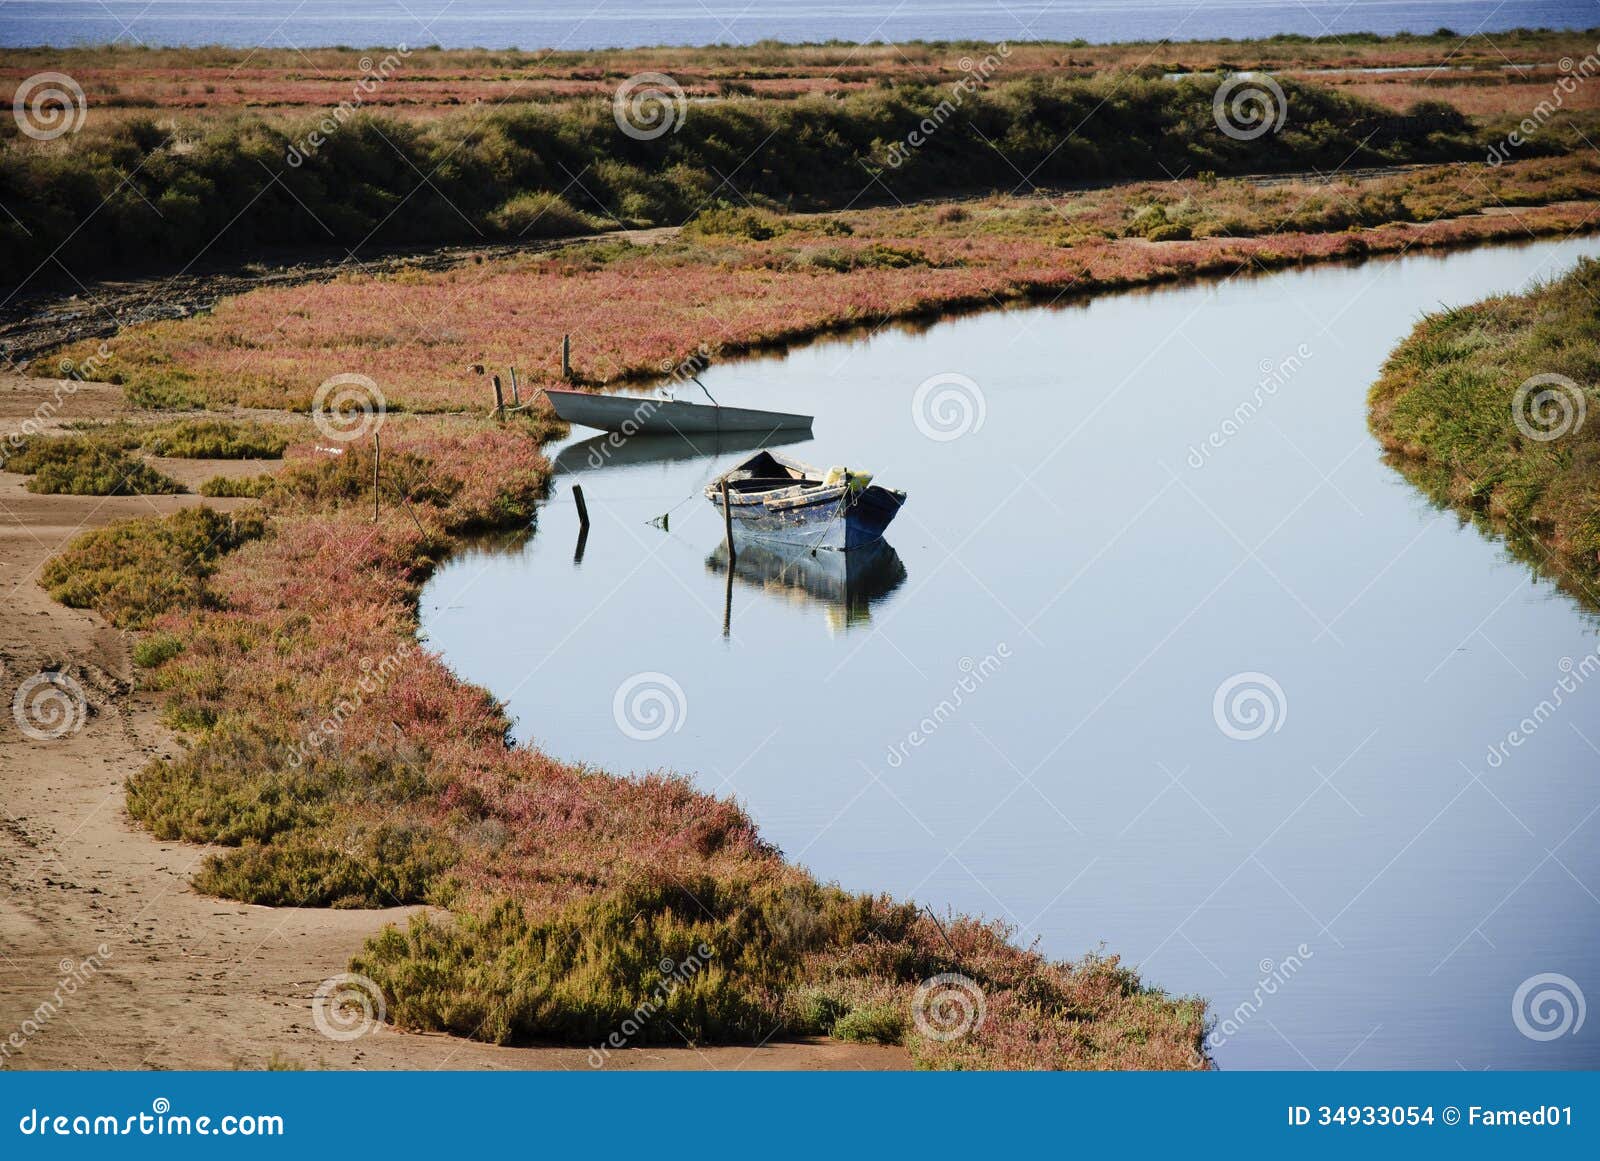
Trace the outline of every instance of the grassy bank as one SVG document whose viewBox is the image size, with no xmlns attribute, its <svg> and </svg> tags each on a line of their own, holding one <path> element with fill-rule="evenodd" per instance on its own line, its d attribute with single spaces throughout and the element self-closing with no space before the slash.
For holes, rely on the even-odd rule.
<svg viewBox="0 0 1600 1161">
<path fill-rule="evenodd" d="M 1591 607 L 1600 606 L 1600 428 L 1596 423 L 1594 385 L 1600 378 L 1600 263 L 1585 259 L 1574 271 L 1522 294 L 1503 296 L 1426 318 L 1392 354 L 1369 398 L 1371 428 L 1404 469 L 1437 499 L 1462 509 L 1502 532 L 1520 555 L 1561 579 Z"/>
<path fill-rule="evenodd" d="M 54 259 L 81 277 L 109 268 L 266 254 L 285 247 L 449 242 L 570 235 L 618 222 L 678 223 L 718 197 L 782 208 L 821 208 L 979 189 L 1217 173 L 1267 172 L 1479 158 L 1500 132 L 1425 96 L 1404 111 L 1385 107 L 1336 86 L 1281 77 L 1283 125 L 1247 141 L 1218 125 L 1213 104 L 1220 78 L 1208 74 L 1177 80 L 1114 70 L 1078 76 L 1036 66 L 1008 76 L 1004 58 L 991 69 L 901 79 L 846 93 L 765 96 L 735 91 L 656 107 L 672 131 L 632 135 L 620 128 L 609 93 L 626 74 L 606 75 L 606 94 L 440 108 L 426 120 L 400 116 L 378 98 L 402 85 L 384 68 L 341 97 L 336 112 L 264 115 L 252 103 L 224 117 L 187 118 L 174 110 L 86 121 L 83 130 L 44 142 L 17 132 L 0 156 L 0 270 L 20 282 Z M 1518 156 L 1559 151 L 1562 137 L 1553 127 Z M 920 126 L 925 143 L 896 152 Z M 396 59 L 394 77 L 403 77 L 409 61 Z"/>
</svg>

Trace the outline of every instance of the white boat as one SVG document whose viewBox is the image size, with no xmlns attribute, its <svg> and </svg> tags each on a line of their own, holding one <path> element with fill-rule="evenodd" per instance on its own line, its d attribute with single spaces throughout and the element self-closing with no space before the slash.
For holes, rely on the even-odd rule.
<svg viewBox="0 0 1600 1161">
<path fill-rule="evenodd" d="M 664 398 L 609 395 L 570 390 L 545 388 L 545 392 L 556 415 L 566 422 L 623 434 L 667 434 L 690 435 L 726 432 L 771 432 L 789 430 L 810 430 L 812 416 L 770 411 L 690 403 Z"/>
</svg>

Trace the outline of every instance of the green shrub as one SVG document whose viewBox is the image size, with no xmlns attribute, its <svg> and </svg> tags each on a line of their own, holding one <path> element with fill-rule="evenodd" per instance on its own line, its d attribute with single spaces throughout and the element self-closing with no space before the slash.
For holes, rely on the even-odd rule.
<svg viewBox="0 0 1600 1161">
<path fill-rule="evenodd" d="M 901 1005 L 890 1001 L 856 1008 L 835 1019 L 830 1031 L 832 1037 L 845 1041 L 887 1044 L 900 1044 L 906 1034 L 907 1020 Z"/>
<path fill-rule="evenodd" d="M 149 430 L 144 436 L 142 447 L 151 454 L 168 457 L 215 459 L 280 458 L 289 441 L 284 429 L 257 422 L 239 422 L 219 420 L 182 420 Z"/>
<path fill-rule="evenodd" d="M 206 608 L 213 599 L 205 583 L 220 555 L 265 532 L 261 516 L 244 513 L 228 515 L 203 506 L 184 509 L 167 516 L 139 517 L 82 534 L 43 567 L 40 580 L 55 599 L 72 607 L 93 609 L 120 628 L 141 628 L 161 613 L 177 608 Z"/>
<path fill-rule="evenodd" d="M 276 477 L 268 472 L 254 476 L 244 477 L 216 476 L 208 478 L 199 485 L 198 492 L 203 496 L 214 498 L 261 498 L 272 492 L 277 486 Z"/>
<path fill-rule="evenodd" d="M 584 897 L 549 918 L 530 918 L 515 902 L 503 901 L 481 916 L 463 915 L 448 927 L 418 915 L 405 933 L 391 927 L 370 942 L 353 967 L 377 981 L 392 1000 L 392 1017 L 402 1027 L 441 1030 L 504 1044 L 544 1040 L 594 1044 L 621 1029 L 631 1043 L 761 1039 L 776 1027 L 783 990 L 799 982 L 804 955 L 841 939 L 858 921 L 855 900 L 834 889 L 756 879 L 729 880 L 703 875 L 681 882 L 650 883 L 637 880 Z"/>
<path fill-rule="evenodd" d="M 176 493 L 184 490 L 181 485 L 123 450 L 114 443 L 88 436 L 62 436 L 58 437 L 35 437 L 5 462 L 5 470 L 32 475 L 25 487 L 31 492 L 46 494 L 66 494 L 102 496 Z"/>
<path fill-rule="evenodd" d="M 551 192 L 522 193 L 506 202 L 489 216 L 490 225 L 502 233 L 520 238 L 540 238 L 561 237 L 593 232 L 600 227 L 600 223 L 575 209 L 559 194 Z"/>
<path fill-rule="evenodd" d="M 176 634 L 162 632 L 149 635 L 136 642 L 131 651 L 134 664 L 143 668 L 156 668 L 177 655 L 183 650 L 183 642 Z"/>
<path fill-rule="evenodd" d="M 771 215 L 748 209 L 723 204 L 702 210 L 684 226 L 684 231 L 692 235 L 737 237 L 755 241 L 769 240 L 782 230 L 782 224 Z"/>
<path fill-rule="evenodd" d="M 438 878 L 456 862 L 459 854 L 450 843 L 423 828 L 385 823 L 341 834 L 327 834 L 303 828 L 291 829 L 269 843 L 249 842 L 235 850 L 211 857 L 193 881 L 197 889 L 207 893 L 266 906 L 353 908 L 380 908 L 430 902 L 444 904 L 448 898 L 438 892 Z"/>
</svg>

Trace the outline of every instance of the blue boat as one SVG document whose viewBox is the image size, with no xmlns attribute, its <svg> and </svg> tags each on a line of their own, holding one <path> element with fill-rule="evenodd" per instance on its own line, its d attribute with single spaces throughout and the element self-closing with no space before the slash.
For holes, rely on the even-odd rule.
<svg viewBox="0 0 1600 1161">
<path fill-rule="evenodd" d="M 870 475 L 836 467 L 825 471 L 768 451 L 761 451 L 710 483 L 704 493 L 720 510 L 724 482 L 727 486 L 732 527 L 738 536 L 814 550 L 848 551 L 877 543 L 906 500 L 906 493 L 872 484 Z"/>
</svg>

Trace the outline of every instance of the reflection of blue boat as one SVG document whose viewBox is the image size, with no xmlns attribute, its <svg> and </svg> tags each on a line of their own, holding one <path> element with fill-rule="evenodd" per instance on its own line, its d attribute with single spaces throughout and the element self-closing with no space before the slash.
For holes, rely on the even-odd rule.
<svg viewBox="0 0 1600 1161">
<path fill-rule="evenodd" d="M 748 542 L 738 546 L 731 576 L 744 585 L 800 605 L 824 608 L 831 624 L 841 628 L 867 621 L 870 608 L 904 583 L 907 571 L 893 547 L 882 540 L 852 552 L 817 552 L 789 545 Z M 726 545 L 720 545 L 706 560 L 707 569 L 722 575 L 729 571 Z"/>
<path fill-rule="evenodd" d="M 906 493 L 872 484 L 870 476 L 838 468 L 824 471 L 764 450 L 711 482 L 705 489 L 709 501 L 721 508 L 721 489 L 726 482 L 732 525 L 736 532 L 752 539 L 787 544 L 809 549 L 850 550 L 878 542 L 906 500 Z"/>
</svg>

